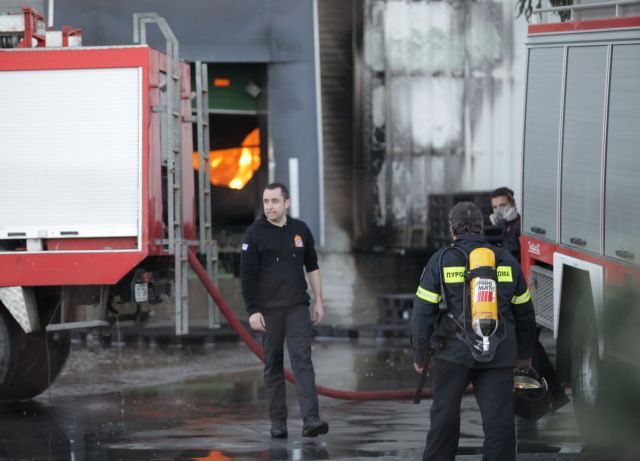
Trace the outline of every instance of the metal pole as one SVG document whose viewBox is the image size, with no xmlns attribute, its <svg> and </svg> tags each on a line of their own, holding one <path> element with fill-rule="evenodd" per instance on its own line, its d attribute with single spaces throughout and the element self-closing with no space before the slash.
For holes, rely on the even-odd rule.
<svg viewBox="0 0 640 461">
<path fill-rule="evenodd" d="M 47 26 L 52 29 L 54 22 L 54 5 L 55 1 L 53 0 L 48 0 L 47 15 Z"/>
</svg>

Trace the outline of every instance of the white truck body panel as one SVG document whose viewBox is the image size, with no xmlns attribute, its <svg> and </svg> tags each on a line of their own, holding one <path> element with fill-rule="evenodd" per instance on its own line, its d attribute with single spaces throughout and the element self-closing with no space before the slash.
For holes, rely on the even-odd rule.
<svg viewBox="0 0 640 461">
<path fill-rule="evenodd" d="M 558 287 L 554 291 L 553 297 L 554 315 L 554 338 L 557 340 L 559 333 L 561 302 L 563 283 L 564 266 L 572 267 L 588 273 L 591 290 L 591 296 L 593 301 L 596 326 L 596 330 L 598 333 L 598 345 L 600 358 L 602 358 L 604 353 L 604 338 L 602 334 L 603 328 L 604 306 L 604 268 L 600 265 L 585 261 L 581 259 L 555 252 L 553 259 L 554 263 L 553 278 L 554 287 Z"/>
<path fill-rule="evenodd" d="M 0 112 L 0 165 L 0 239 L 25 238 L 103 237 L 139 236 L 141 223 L 142 114 L 141 73 L 140 68 L 107 68 L 99 69 L 0 71 L 0 100 L 4 109 Z"/>
</svg>

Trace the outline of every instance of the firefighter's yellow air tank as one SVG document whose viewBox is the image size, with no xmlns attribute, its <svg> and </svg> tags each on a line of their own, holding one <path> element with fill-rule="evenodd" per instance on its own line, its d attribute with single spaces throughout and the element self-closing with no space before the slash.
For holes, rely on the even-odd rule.
<svg viewBox="0 0 640 461">
<path fill-rule="evenodd" d="M 472 327 L 475 333 L 483 339 L 483 352 L 489 351 L 489 337 L 495 333 L 498 325 L 498 317 L 497 290 L 496 281 L 490 278 L 478 277 L 474 277 L 470 282 Z M 479 267 L 489 266 L 495 269 L 495 255 L 493 251 L 487 248 L 476 248 L 469 255 L 469 269 L 472 270 Z"/>
</svg>

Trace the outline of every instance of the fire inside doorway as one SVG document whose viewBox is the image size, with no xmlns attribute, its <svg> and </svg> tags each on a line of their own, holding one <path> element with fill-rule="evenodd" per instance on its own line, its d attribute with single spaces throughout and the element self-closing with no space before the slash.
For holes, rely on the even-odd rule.
<svg viewBox="0 0 640 461">
<path fill-rule="evenodd" d="M 217 64 L 208 64 L 208 114 L 210 145 L 209 155 L 212 201 L 212 220 L 215 231 L 224 227 L 226 231 L 236 228 L 244 230 L 254 220 L 257 208 L 260 204 L 260 189 L 266 183 L 268 158 L 267 154 L 266 79 L 266 69 L 264 65 L 256 64 Z M 194 169 L 199 168 L 197 153 L 194 151 Z"/>
<path fill-rule="evenodd" d="M 211 184 L 211 219 L 214 239 L 218 242 L 220 276 L 224 279 L 237 277 L 239 269 L 239 250 L 242 236 L 261 209 L 261 192 L 268 180 L 268 145 L 266 64 L 209 63 L 207 67 L 208 95 L 205 111 L 208 115 L 210 148 L 209 153 L 209 168 Z M 194 175 L 199 166 L 197 150 L 193 155 Z M 194 129 L 194 146 L 198 145 L 196 141 L 197 134 Z"/>
</svg>

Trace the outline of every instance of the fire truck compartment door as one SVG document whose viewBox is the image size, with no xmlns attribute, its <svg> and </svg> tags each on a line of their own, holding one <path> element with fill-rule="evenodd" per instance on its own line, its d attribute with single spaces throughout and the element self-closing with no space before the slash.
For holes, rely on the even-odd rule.
<svg viewBox="0 0 640 461">
<path fill-rule="evenodd" d="M 536 237 L 553 241 L 557 241 L 558 146 L 562 93 L 563 49 L 558 47 L 533 48 L 529 52 L 525 121 L 524 144 L 523 225 L 523 232 L 528 233 L 534 232 Z"/>
<path fill-rule="evenodd" d="M 141 70 L 137 68 L 6 71 L 0 72 L 0 143 L 0 239 L 129 236 L 140 236 L 141 208 Z"/>
</svg>

